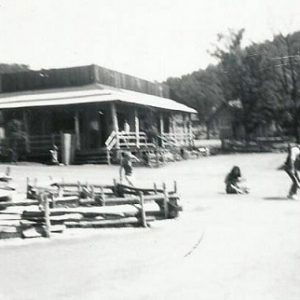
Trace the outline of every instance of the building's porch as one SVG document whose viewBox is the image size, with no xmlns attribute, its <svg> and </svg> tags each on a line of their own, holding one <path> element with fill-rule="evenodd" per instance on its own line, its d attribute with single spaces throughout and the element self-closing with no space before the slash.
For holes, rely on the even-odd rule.
<svg viewBox="0 0 300 300">
<path fill-rule="evenodd" d="M 47 161 L 49 157 L 49 152 L 56 144 L 61 152 L 70 151 L 70 163 L 110 163 L 116 152 L 121 149 L 127 149 L 133 152 L 152 150 L 159 148 L 184 147 L 192 145 L 193 140 L 189 113 L 178 113 L 162 109 L 117 102 L 99 103 L 49 107 L 45 108 L 24 108 L 7 110 L 4 114 L 5 124 L 5 130 L 8 134 L 11 120 L 19 120 L 22 125 L 22 138 L 17 141 L 18 154 L 29 159 Z M 11 134 L 9 138 L 2 139 L 2 145 L 12 147 Z M 66 149 L 65 141 L 66 135 L 70 138 L 69 149 Z"/>
<path fill-rule="evenodd" d="M 4 118 L 3 127 L 5 134 L 1 142 L 9 147 L 18 145 L 18 150 L 28 158 L 49 157 L 49 151 L 55 144 L 59 147 L 61 152 L 65 152 L 68 146 L 71 150 L 71 162 L 76 161 L 76 157 L 99 156 L 99 153 L 106 158 L 97 160 L 109 162 L 110 154 L 119 149 L 126 148 L 131 150 L 146 149 L 150 147 L 178 147 L 187 146 L 192 143 L 192 134 L 190 116 L 195 110 L 169 99 L 122 89 L 117 89 L 97 84 L 79 87 L 54 89 L 2 94 L 0 96 L 0 108 Z M 16 133 L 12 132 L 10 124 L 14 119 L 19 123 L 17 144 L 10 139 L 16 139 Z"/>
</svg>

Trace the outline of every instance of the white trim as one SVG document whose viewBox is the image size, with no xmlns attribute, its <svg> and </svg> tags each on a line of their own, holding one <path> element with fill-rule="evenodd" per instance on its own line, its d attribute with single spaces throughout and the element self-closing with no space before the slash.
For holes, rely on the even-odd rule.
<svg viewBox="0 0 300 300">
<path fill-rule="evenodd" d="M 40 90 L 36 91 L 12 93 L 6 93 L 0 94 L 0 109 L 19 108 L 30 107 L 66 105 L 89 103 L 95 103 L 117 101 L 166 109 L 171 110 L 193 113 L 197 113 L 194 109 L 170 99 L 160 97 L 152 95 L 137 92 L 121 89 L 117 89 L 105 87 L 98 84 L 93 85 L 73 88 L 50 89 L 42 91 Z"/>
</svg>

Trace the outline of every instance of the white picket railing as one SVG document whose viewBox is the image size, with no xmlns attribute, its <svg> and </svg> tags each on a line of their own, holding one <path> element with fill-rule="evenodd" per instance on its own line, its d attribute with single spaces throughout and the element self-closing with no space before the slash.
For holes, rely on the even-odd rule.
<svg viewBox="0 0 300 300">
<path fill-rule="evenodd" d="M 154 147 L 154 144 L 148 142 L 146 134 L 143 132 L 118 132 L 112 131 L 112 132 L 108 138 L 105 143 L 107 150 L 111 150 L 114 148 L 123 148 L 138 147 L 136 148 L 145 147 Z"/>
<path fill-rule="evenodd" d="M 135 133 L 137 132 L 117 132 L 113 131 L 108 138 L 105 143 L 107 150 L 110 151 L 114 148 L 118 149 L 123 148 L 129 148 L 134 147 L 138 148 L 143 147 L 156 147 L 153 143 L 148 142 L 147 135 L 143 132 Z M 189 146 L 193 144 L 193 135 L 190 133 L 164 133 L 157 137 L 161 140 L 163 148 L 168 146 L 173 147 Z"/>
</svg>

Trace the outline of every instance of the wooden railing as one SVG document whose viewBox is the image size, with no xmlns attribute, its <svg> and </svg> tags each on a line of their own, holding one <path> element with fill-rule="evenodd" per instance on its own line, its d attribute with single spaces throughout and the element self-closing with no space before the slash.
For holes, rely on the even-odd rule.
<svg viewBox="0 0 300 300">
<path fill-rule="evenodd" d="M 120 149 L 121 148 L 142 147 L 148 146 L 156 147 L 153 143 L 148 142 L 146 134 L 143 132 L 135 133 L 137 132 L 117 132 L 113 131 L 108 138 L 105 143 L 107 150 L 110 151 L 114 148 Z M 164 133 L 158 136 L 161 141 L 162 147 L 168 147 L 168 146 L 172 147 L 191 146 L 193 143 L 193 137 L 192 133 Z"/>
<path fill-rule="evenodd" d="M 25 136 L 17 138 L 5 138 L 0 140 L 0 148 L 3 153 L 7 153 L 13 148 L 19 152 L 17 153 L 38 154 L 48 154 L 50 149 L 52 149 L 54 144 L 60 148 L 61 142 L 61 136 L 58 134 L 54 134 L 52 135 L 43 135 Z"/>
<path fill-rule="evenodd" d="M 164 146 L 178 147 L 183 146 L 189 146 L 193 145 L 193 134 L 191 133 L 162 133 L 160 137 Z"/>
<path fill-rule="evenodd" d="M 29 152 L 44 152 L 48 151 L 53 148 L 54 145 L 60 147 L 61 143 L 61 136 L 58 134 L 55 134 L 51 135 L 41 135 L 29 136 L 28 138 L 28 142 Z"/>
<path fill-rule="evenodd" d="M 158 137 L 161 143 L 161 145 L 163 148 L 168 147 L 178 147 L 177 141 L 174 138 L 165 136 L 163 135 L 159 135 Z"/>
<path fill-rule="evenodd" d="M 116 133 L 115 131 L 112 131 L 110 135 L 107 139 L 105 143 L 107 150 L 110 150 L 108 151 L 112 150 L 115 146 L 117 142 Z"/>
<path fill-rule="evenodd" d="M 108 151 L 112 150 L 114 148 L 129 148 L 134 147 L 138 148 L 143 147 L 154 147 L 154 144 L 148 142 L 146 134 L 143 132 L 118 132 L 112 131 L 112 132 L 108 138 L 105 143 L 106 146 Z"/>
</svg>

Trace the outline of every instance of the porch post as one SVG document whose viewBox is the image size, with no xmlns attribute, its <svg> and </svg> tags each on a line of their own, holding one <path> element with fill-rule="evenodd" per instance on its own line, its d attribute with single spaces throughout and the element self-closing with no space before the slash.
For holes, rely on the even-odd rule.
<svg viewBox="0 0 300 300">
<path fill-rule="evenodd" d="M 119 140 L 118 135 L 119 129 L 118 124 L 117 113 L 115 103 L 112 102 L 111 105 L 111 110 L 113 126 L 113 129 L 116 133 L 116 139 L 117 139 L 116 143 L 116 147 L 119 148 Z"/>
<path fill-rule="evenodd" d="M 193 141 L 194 143 L 193 139 L 192 126 L 192 120 L 191 113 L 188 114 L 189 121 L 188 126 L 189 138 L 189 142 L 192 147 L 193 145 Z"/>
<path fill-rule="evenodd" d="M 27 112 L 24 108 L 23 113 L 23 119 L 25 135 L 25 142 L 26 152 L 29 153 L 30 151 L 29 135 L 28 120 Z"/>
<path fill-rule="evenodd" d="M 175 133 L 175 122 L 173 114 L 171 112 L 170 118 L 169 116 L 169 120 L 171 127 L 170 125 L 171 129 L 171 131 L 174 135 Z"/>
<path fill-rule="evenodd" d="M 163 139 L 164 137 L 164 124 L 163 115 L 161 111 L 160 116 L 160 134 L 162 137 Z M 164 147 L 164 141 L 162 138 L 161 142 L 162 140 L 162 147 Z"/>
<path fill-rule="evenodd" d="M 175 122 L 175 118 L 173 113 L 171 112 L 169 119 L 170 126 L 171 132 L 171 133 L 170 137 L 172 141 L 176 144 L 177 144 L 177 139 Z"/>
<path fill-rule="evenodd" d="M 80 150 L 81 146 L 80 139 L 80 135 L 79 118 L 79 114 L 78 110 L 75 111 L 74 120 L 75 133 L 76 139 L 76 149 L 79 150 Z"/>
<path fill-rule="evenodd" d="M 135 108 L 134 112 L 135 126 L 136 143 L 137 148 L 141 147 L 140 146 L 139 135 L 139 123 L 138 112 L 136 108 Z"/>
<path fill-rule="evenodd" d="M 183 142 L 185 146 L 186 144 L 186 137 L 187 131 L 186 122 L 185 113 L 182 113 L 183 125 Z"/>
<path fill-rule="evenodd" d="M 163 135 L 164 131 L 164 124 L 163 115 L 164 114 L 160 113 L 160 134 Z"/>
</svg>

